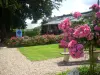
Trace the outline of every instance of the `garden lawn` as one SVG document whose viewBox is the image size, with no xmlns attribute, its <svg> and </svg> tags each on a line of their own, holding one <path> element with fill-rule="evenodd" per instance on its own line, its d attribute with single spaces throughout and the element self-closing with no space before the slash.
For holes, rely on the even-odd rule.
<svg viewBox="0 0 100 75">
<path fill-rule="evenodd" d="M 59 48 L 59 45 L 57 44 L 52 44 L 48 45 L 44 45 L 36 46 L 25 47 L 21 47 L 20 46 L 19 51 L 29 59 L 32 61 L 43 60 L 54 58 L 60 57 L 63 56 L 59 53 L 64 51 L 62 50 L 64 49 Z"/>
</svg>

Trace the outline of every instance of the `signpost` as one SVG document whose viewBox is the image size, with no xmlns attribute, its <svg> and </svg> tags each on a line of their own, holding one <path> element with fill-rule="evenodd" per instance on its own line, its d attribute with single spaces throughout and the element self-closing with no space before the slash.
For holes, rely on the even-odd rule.
<svg viewBox="0 0 100 75">
<path fill-rule="evenodd" d="M 17 37 L 21 38 L 22 36 L 22 30 L 21 29 L 17 29 L 16 32 L 16 37 Z"/>
</svg>

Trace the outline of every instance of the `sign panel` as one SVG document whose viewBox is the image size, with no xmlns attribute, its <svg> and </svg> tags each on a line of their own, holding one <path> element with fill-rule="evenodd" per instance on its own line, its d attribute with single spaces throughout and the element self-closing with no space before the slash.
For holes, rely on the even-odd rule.
<svg viewBox="0 0 100 75">
<path fill-rule="evenodd" d="M 21 29 L 17 29 L 16 32 L 16 37 L 22 37 L 22 30 Z"/>
</svg>

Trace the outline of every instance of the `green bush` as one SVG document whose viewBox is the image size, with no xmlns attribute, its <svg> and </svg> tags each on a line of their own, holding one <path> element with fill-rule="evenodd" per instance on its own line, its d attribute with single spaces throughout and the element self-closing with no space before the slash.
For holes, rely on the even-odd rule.
<svg viewBox="0 0 100 75">
<path fill-rule="evenodd" d="M 90 75 L 89 72 L 89 66 L 82 66 L 76 69 L 80 70 L 79 71 L 79 75 Z M 100 64 L 99 64 L 95 66 L 94 74 L 92 75 L 100 75 Z M 71 72 L 69 70 L 58 74 L 56 75 L 67 75 L 69 73 L 67 72 Z"/>
<path fill-rule="evenodd" d="M 80 73 L 79 75 L 90 75 L 89 72 L 89 66 L 82 66 L 84 67 L 79 67 L 78 69 Z M 100 64 L 98 64 L 95 66 L 94 73 L 93 75 L 100 75 Z"/>
<path fill-rule="evenodd" d="M 66 75 L 71 71 L 69 70 L 66 71 L 61 73 L 56 74 L 59 75 Z"/>
<path fill-rule="evenodd" d="M 36 27 L 33 29 L 31 29 L 24 31 L 23 35 L 31 37 L 33 36 L 40 35 L 40 33 L 41 27 Z"/>
<path fill-rule="evenodd" d="M 30 46 L 39 45 L 52 44 L 59 43 L 59 41 L 63 38 L 60 36 L 64 36 L 62 35 L 40 35 L 42 36 L 39 35 L 37 36 L 31 37 L 25 36 L 21 38 L 13 37 L 12 37 L 6 41 L 6 45 L 10 47 L 14 47 L 25 46 Z"/>
<path fill-rule="evenodd" d="M 81 75 L 89 75 L 89 67 L 85 66 L 81 66 L 83 67 L 79 67 L 78 69 L 80 73 L 78 74 Z"/>
</svg>

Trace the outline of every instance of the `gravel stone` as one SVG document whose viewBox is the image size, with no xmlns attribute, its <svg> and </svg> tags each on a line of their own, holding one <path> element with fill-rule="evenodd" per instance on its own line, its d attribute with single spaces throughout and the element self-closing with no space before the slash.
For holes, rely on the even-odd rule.
<svg viewBox="0 0 100 75">
<path fill-rule="evenodd" d="M 0 75 L 55 75 L 55 73 L 58 73 L 62 71 L 66 71 L 68 69 L 72 69 L 79 66 L 81 65 L 62 65 L 63 57 L 51 59 L 40 61 L 32 61 L 28 60 L 25 56 L 21 54 L 17 48 L 0 48 Z M 88 59 L 88 55 L 85 56 L 85 57 L 78 59 L 74 59 L 70 57 L 70 60 L 68 61 L 80 61 Z"/>
</svg>

